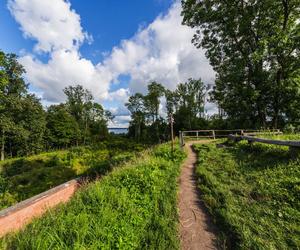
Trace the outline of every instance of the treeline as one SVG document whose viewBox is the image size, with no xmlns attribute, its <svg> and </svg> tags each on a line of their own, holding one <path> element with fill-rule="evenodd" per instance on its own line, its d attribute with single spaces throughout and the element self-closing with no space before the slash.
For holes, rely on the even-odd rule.
<svg viewBox="0 0 300 250">
<path fill-rule="evenodd" d="M 214 88 L 208 92 L 201 80 L 190 80 L 186 83 L 178 85 L 175 91 L 167 90 L 157 83 L 151 83 L 148 87 L 148 93 L 144 95 L 138 93 L 130 97 L 127 106 L 131 113 L 132 120 L 130 123 L 129 134 L 138 140 L 157 141 L 162 139 L 169 129 L 169 117 L 173 115 L 175 134 L 178 130 L 195 129 L 207 129 L 211 128 L 220 129 L 256 129 L 279 128 L 291 132 L 300 130 L 300 23 L 299 0 L 272 0 L 256 1 L 230 0 L 226 1 L 210 0 L 182 0 L 182 7 L 183 24 L 195 28 L 196 32 L 192 41 L 197 48 L 206 49 L 206 55 L 216 74 L 216 78 Z M 218 109 L 218 113 L 209 117 L 204 115 L 204 100 L 212 101 Z M 163 119 L 158 112 L 163 98 L 165 98 L 167 118 Z"/>
<path fill-rule="evenodd" d="M 205 117 L 204 110 L 205 98 L 207 90 L 204 84 L 201 80 L 190 79 L 185 83 L 180 83 L 174 91 L 165 88 L 159 83 L 153 82 L 148 85 L 148 93 L 145 95 L 138 93 L 131 96 L 126 104 L 127 107 L 131 113 L 131 121 L 129 127 L 129 135 L 139 141 L 158 142 L 170 139 L 170 129 L 169 125 L 170 119 L 174 119 L 174 129 L 176 134 L 179 130 L 190 129 L 209 126 L 209 122 Z"/>
<path fill-rule="evenodd" d="M 229 0 L 225 1 L 211 0 L 182 0 L 182 7 L 183 23 L 197 30 L 192 41 L 197 48 L 202 48 L 206 50 L 206 55 L 217 74 L 214 89 L 211 96 L 212 100 L 216 103 L 231 126 L 245 128 L 263 128 L 267 127 L 284 128 L 288 123 L 290 127 L 300 127 L 300 23 L 299 0 L 267 0 L 259 1 Z"/>
<path fill-rule="evenodd" d="M 102 106 L 94 101 L 91 93 L 80 85 L 74 86 L 70 86 L 64 89 L 67 101 L 58 105 L 52 105 L 45 110 L 40 101 L 35 95 L 28 92 L 28 86 L 25 82 L 22 76 L 25 72 L 24 68 L 18 63 L 16 55 L 12 54 L 6 54 L 0 50 L 0 141 L 1 161 L 7 156 L 11 157 L 28 155 L 51 149 L 66 148 L 75 145 L 82 145 L 97 141 L 108 134 L 107 125 L 108 120 L 112 119 L 111 113 L 104 110 Z"/>
</svg>

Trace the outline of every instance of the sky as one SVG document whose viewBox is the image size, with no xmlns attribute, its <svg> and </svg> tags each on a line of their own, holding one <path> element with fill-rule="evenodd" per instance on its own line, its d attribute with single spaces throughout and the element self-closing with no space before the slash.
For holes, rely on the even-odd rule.
<svg viewBox="0 0 300 250">
<path fill-rule="evenodd" d="M 137 92 L 146 93 L 148 83 L 155 80 L 173 91 L 179 83 L 184 82 L 189 78 L 201 78 L 205 84 L 213 84 L 215 74 L 206 58 L 203 50 L 195 48 L 191 41 L 194 31 L 189 27 L 182 25 L 181 8 L 180 1 L 168 0 L 69 0 L 0 0 L 0 49 L 6 52 L 11 52 L 19 55 L 19 61 L 26 69 L 25 79 L 30 85 L 29 90 L 39 96 L 45 106 L 65 101 L 65 97 L 62 91 L 66 86 L 80 84 L 91 91 L 96 101 L 112 112 L 115 118 L 109 127 L 127 127 L 131 115 L 124 105 L 129 96 Z M 208 113 L 214 112 L 215 108 L 211 103 L 205 106 Z"/>
</svg>

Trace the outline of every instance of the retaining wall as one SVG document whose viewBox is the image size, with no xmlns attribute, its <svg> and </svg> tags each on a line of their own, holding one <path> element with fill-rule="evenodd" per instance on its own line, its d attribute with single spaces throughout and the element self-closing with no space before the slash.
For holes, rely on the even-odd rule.
<svg viewBox="0 0 300 250">
<path fill-rule="evenodd" d="M 0 211 L 0 237 L 1 237 L 10 232 L 19 230 L 21 228 L 31 221 L 34 218 L 40 216 L 44 213 L 50 208 L 54 207 L 60 203 L 64 203 L 68 201 L 73 195 L 80 185 L 79 179 L 74 179 L 49 190 L 33 197 L 23 201 L 15 205 L 4 210 Z"/>
</svg>

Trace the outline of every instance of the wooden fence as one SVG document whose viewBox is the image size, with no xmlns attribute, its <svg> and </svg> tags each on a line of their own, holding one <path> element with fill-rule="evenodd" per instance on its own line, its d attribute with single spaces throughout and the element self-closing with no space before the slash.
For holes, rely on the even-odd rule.
<svg viewBox="0 0 300 250">
<path fill-rule="evenodd" d="M 239 129 L 236 129 L 232 130 L 193 130 L 179 131 L 179 137 L 180 145 L 182 146 L 184 145 L 186 140 L 194 140 L 209 139 L 226 138 L 230 135 L 234 134 L 235 135 L 243 136 L 265 134 L 267 133 L 272 134 L 282 134 L 282 133 L 279 129 L 261 130 L 253 130 Z"/>
<path fill-rule="evenodd" d="M 261 138 L 258 138 L 250 136 L 245 136 L 229 135 L 228 138 L 232 140 L 238 142 L 236 141 L 246 140 L 250 143 L 257 142 L 268 144 L 283 146 L 287 146 L 293 148 L 300 148 L 300 141 L 292 140 L 277 140 Z"/>
</svg>

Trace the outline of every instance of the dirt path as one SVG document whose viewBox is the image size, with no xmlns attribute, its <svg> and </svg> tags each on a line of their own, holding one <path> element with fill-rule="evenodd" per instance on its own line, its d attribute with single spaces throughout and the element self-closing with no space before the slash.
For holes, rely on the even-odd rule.
<svg viewBox="0 0 300 250">
<path fill-rule="evenodd" d="M 180 230 L 181 250 L 196 250 L 217 249 L 216 244 L 216 229 L 211 220 L 202 201 L 199 198 L 199 192 L 197 188 L 196 180 L 194 170 L 195 172 L 195 165 L 197 160 L 196 155 L 193 151 L 191 146 L 192 142 L 186 144 L 187 151 L 189 156 L 183 164 L 180 180 L 179 189 L 180 187 L 179 198 L 180 222 Z"/>
</svg>

